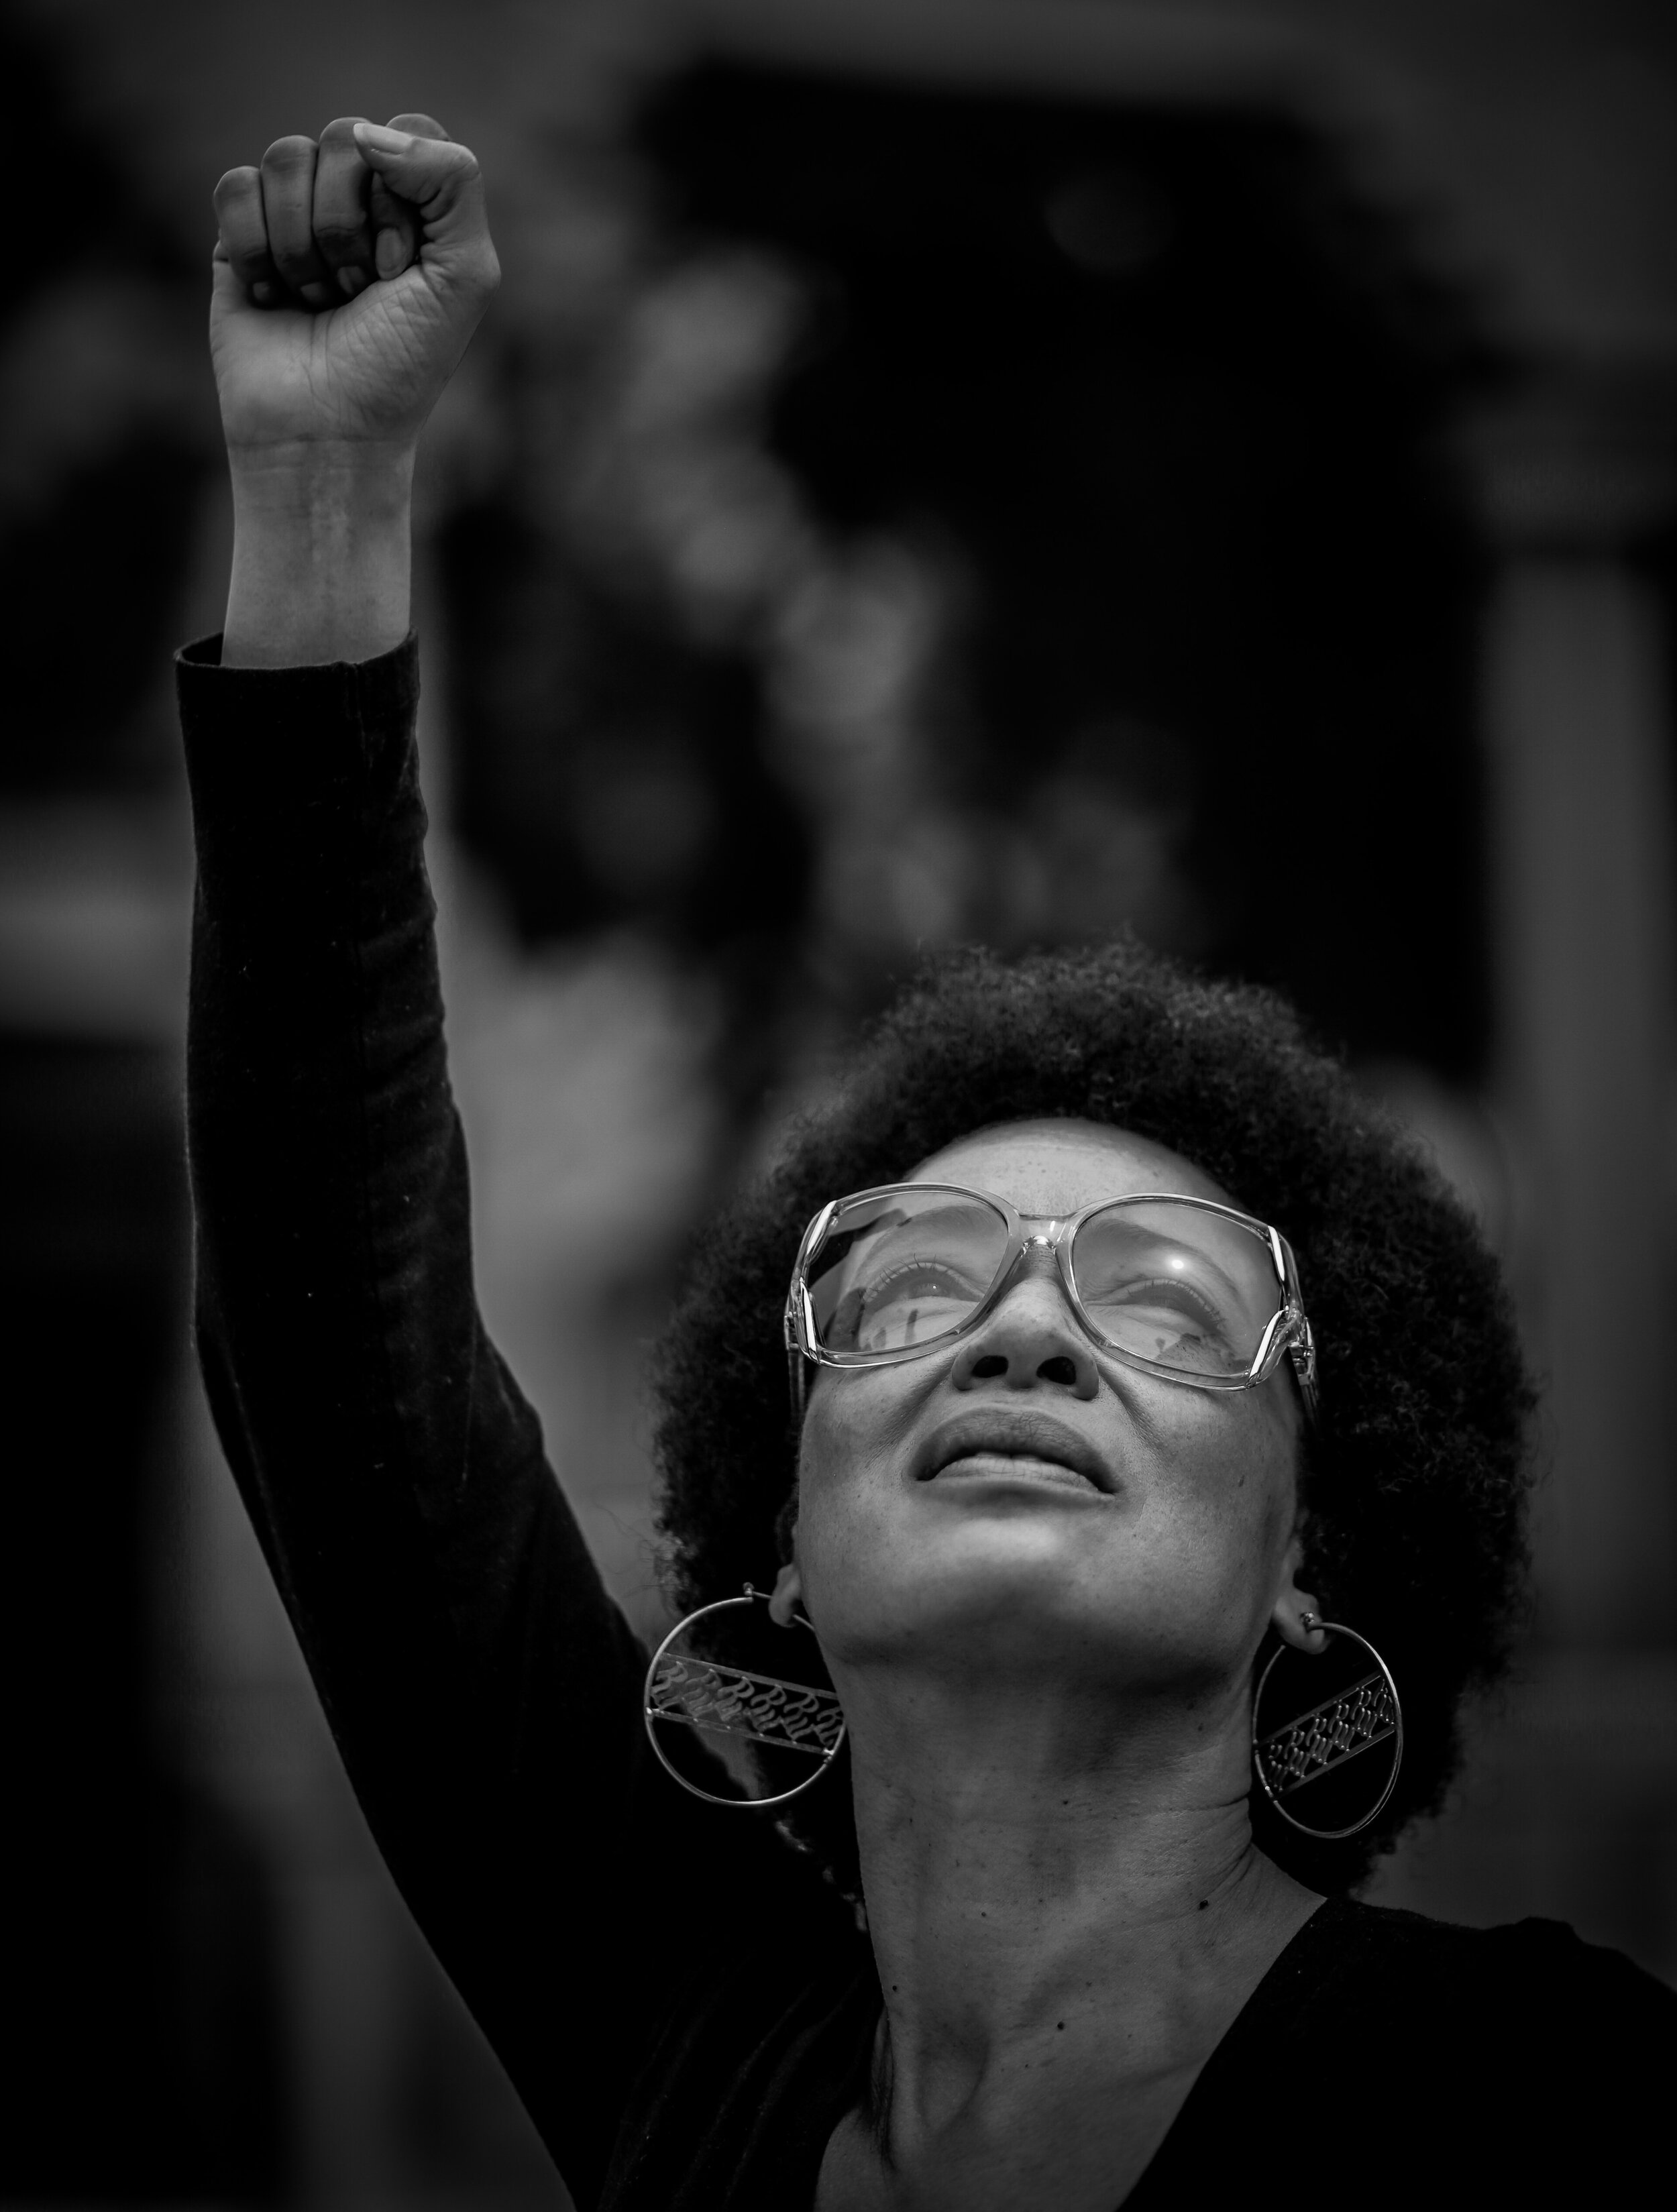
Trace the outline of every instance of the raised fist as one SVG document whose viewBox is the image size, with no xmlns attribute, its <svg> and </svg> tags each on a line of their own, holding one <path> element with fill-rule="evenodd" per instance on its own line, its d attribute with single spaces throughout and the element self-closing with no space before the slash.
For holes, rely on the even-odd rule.
<svg viewBox="0 0 1677 2212">
<path fill-rule="evenodd" d="M 227 441 L 235 457 L 256 459 L 289 447 L 411 444 L 462 354 L 499 278 L 477 159 L 427 117 L 404 113 L 383 128 L 357 118 L 334 120 L 316 141 L 299 135 L 275 142 L 259 166 L 228 171 L 214 192 L 218 226 L 210 345 Z"/>
</svg>

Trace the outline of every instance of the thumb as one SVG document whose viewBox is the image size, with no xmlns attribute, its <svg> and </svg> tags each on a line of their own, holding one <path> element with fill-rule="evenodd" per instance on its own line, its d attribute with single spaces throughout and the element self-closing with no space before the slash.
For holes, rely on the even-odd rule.
<svg viewBox="0 0 1677 2212">
<path fill-rule="evenodd" d="M 375 262 L 381 279 L 396 276 L 410 262 L 416 247 L 427 275 L 485 294 L 493 289 L 500 272 L 490 239 L 481 171 L 471 149 L 439 137 L 359 121 L 354 126 L 356 146 L 374 175 L 372 206 L 376 225 Z"/>
<path fill-rule="evenodd" d="M 419 249 L 419 225 L 416 212 L 393 191 L 390 185 L 375 171 L 371 174 L 368 208 L 374 236 L 375 273 L 385 279 L 398 276 L 410 265 Z M 447 142 L 451 136 L 437 119 L 420 112 L 404 112 L 388 118 L 386 127 L 392 132 Z"/>
</svg>

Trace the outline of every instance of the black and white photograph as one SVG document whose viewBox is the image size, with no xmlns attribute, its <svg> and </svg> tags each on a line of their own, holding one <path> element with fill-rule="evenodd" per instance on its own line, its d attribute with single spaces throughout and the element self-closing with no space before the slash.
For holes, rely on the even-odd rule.
<svg viewBox="0 0 1677 2212">
<path fill-rule="evenodd" d="M 0 296 L 0 1251 L 4 1252 L 0 2212 L 1563 2212 L 1677 2193 L 1677 9 L 1635 0 L 0 0 L 9 252 Z"/>
</svg>

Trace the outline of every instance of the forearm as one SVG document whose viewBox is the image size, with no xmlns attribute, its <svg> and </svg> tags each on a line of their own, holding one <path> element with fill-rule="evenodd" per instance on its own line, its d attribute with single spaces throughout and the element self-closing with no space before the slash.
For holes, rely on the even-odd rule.
<svg viewBox="0 0 1677 2212">
<path fill-rule="evenodd" d="M 305 444 L 300 442 L 230 453 L 235 539 L 222 653 L 224 666 L 278 667 L 368 660 L 398 645 L 410 630 L 412 444 Z"/>
</svg>

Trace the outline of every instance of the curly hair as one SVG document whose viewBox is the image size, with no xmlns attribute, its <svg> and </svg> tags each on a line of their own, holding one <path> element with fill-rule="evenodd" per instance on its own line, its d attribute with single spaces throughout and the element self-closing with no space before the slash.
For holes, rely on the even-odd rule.
<svg viewBox="0 0 1677 2212">
<path fill-rule="evenodd" d="M 942 957 L 926 967 L 865 1040 L 830 1099 L 795 1123 L 774 1166 L 697 1241 L 654 1371 L 659 1523 L 670 1593 L 684 1610 L 771 1581 L 787 1553 L 798 1450 L 787 1404 L 781 1324 L 787 1282 L 804 1224 L 831 1195 L 896 1180 L 962 1135 L 1008 1121 L 1067 1116 L 1113 1125 L 1176 1150 L 1292 1242 L 1319 1349 L 1322 1419 L 1307 1439 L 1300 1478 L 1307 1577 L 1331 1617 L 1353 1624 L 1388 1659 L 1403 1699 L 1406 1753 L 1395 1790 L 1376 1824 L 1344 1842 L 1319 1843 L 1297 1833 L 1253 1790 L 1253 1830 L 1268 1855 L 1300 1880 L 1327 1893 L 1354 1888 L 1411 1820 L 1437 1810 L 1460 1761 L 1460 1708 L 1505 1668 L 1527 1577 L 1528 1421 L 1534 1401 L 1499 1271 L 1467 1212 L 1423 1154 L 1303 1033 L 1292 1010 L 1268 993 L 1201 979 L 1128 939 L 1089 951 L 1033 955 L 1012 963 L 973 950 Z M 852 1896 L 860 1879 L 848 1773 L 797 1799 L 781 1829 Z"/>
</svg>

